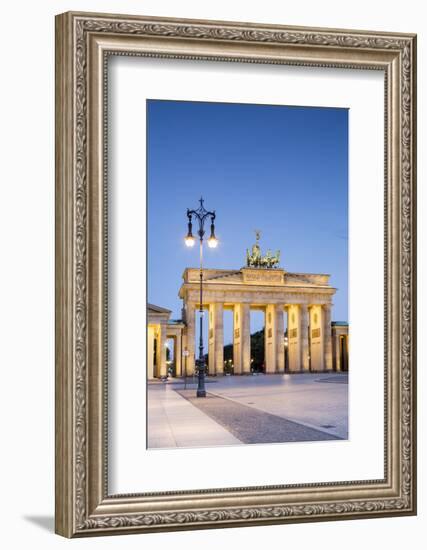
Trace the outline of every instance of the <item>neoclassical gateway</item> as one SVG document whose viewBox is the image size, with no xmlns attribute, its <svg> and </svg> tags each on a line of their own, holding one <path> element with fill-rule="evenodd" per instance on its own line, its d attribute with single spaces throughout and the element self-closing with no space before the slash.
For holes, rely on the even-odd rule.
<svg viewBox="0 0 427 550">
<path fill-rule="evenodd" d="M 287 355 L 286 368 L 289 372 L 330 371 L 348 370 L 348 323 L 331 323 L 332 298 L 336 291 L 329 283 L 329 275 L 321 274 L 291 273 L 277 267 L 278 254 L 272 256 L 270 252 L 263 258 L 259 255 L 258 241 L 251 253 L 247 253 L 247 266 L 237 270 L 203 269 L 203 305 L 208 313 L 209 328 L 208 361 L 208 374 L 224 374 L 224 341 L 223 310 L 233 310 L 233 356 L 234 374 L 251 373 L 250 310 L 261 310 L 265 312 L 265 373 L 285 373 L 285 355 Z M 167 374 L 168 367 L 166 343 L 169 338 L 174 340 L 174 371 L 177 376 L 193 374 L 195 369 L 195 340 L 196 312 L 199 308 L 199 268 L 186 268 L 183 274 L 183 282 L 178 295 L 183 301 L 183 318 L 179 321 L 170 321 L 170 310 L 152 305 L 148 305 L 148 378 L 162 377 Z M 287 318 L 287 336 L 285 336 L 285 314 Z"/>
</svg>

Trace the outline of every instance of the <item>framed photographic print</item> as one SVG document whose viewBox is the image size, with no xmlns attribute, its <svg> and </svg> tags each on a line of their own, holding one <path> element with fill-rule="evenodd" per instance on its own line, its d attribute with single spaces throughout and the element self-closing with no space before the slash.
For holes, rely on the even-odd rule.
<svg viewBox="0 0 427 550">
<path fill-rule="evenodd" d="M 415 187 L 416 37 L 410 34 L 306 28 L 71 12 L 56 17 L 56 533 L 69 537 L 405 515 L 416 514 L 415 350 L 416 280 Z"/>
</svg>

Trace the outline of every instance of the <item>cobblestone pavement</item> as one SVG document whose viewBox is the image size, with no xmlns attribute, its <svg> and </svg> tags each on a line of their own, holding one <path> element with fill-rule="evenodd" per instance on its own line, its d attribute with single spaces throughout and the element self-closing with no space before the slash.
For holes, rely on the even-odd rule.
<svg viewBox="0 0 427 550">
<path fill-rule="evenodd" d="M 299 374 L 217 377 L 219 383 L 210 385 L 207 389 L 210 393 L 257 409 L 307 426 L 336 436 L 342 439 L 348 439 L 348 373 L 305 373 Z"/>
<path fill-rule="evenodd" d="M 188 377 L 186 389 L 182 379 L 170 379 L 166 382 L 153 382 L 148 384 L 148 448 L 192 447 L 243 444 L 249 442 L 307 441 L 348 438 L 348 375 L 344 373 L 306 373 L 288 375 L 228 376 L 208 377 L 206 388 L 209 398 L 195 398 L 196 380 Z"/>
<path fill-rule="evenodd" d="M 192 403 L 196 407 L 217 422 L 244 444 L 308 441 L 335 440 L 340 438 L 329 434 L 254 408 L 208 393 L 204 399 L 194 397 L 194 390 L 175 390 Z"/>
</svg>

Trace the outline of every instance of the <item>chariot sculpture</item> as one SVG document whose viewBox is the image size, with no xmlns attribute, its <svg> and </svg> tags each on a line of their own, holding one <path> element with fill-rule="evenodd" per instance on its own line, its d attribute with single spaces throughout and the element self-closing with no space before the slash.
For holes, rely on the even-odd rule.
<svg viewBox="0 0 427 550">
<path fill-rule="evenodd" d="M 267 250 L 266 254 L 262 256 L 260 247 L 259 243 L 261 232 L 258 230 L 255 231 L 256 239 L 256 243 L 252 247 L 252 253 L 248 248 L 246 255 L 246 267 L 270 269 L 279 267 L 280 259 L 280 250 L 277 250 L 275 254 L 272 254 L 271 250 Z"/>
</svg>

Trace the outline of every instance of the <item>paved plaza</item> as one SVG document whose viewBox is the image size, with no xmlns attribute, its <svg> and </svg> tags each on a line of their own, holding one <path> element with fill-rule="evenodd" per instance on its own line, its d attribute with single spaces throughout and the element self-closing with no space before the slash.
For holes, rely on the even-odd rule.
<svg viewBox="0 0 427 550">
<path fill-rule="evenodd" d="M 289 374 L 246 376 L 225 376 L 208 378 L 206 384 L 207 398 L 196 398 L 196 380 L 188 377 L 186 386 L 183 379 L 170 379 L 166 382 L 155 381 L 148 384 L 148 448 L 197 447 L 262 443 L 348 439 L 348 377 L 347 373 L 306 373 L 302 374 Z"/>
</svg>

